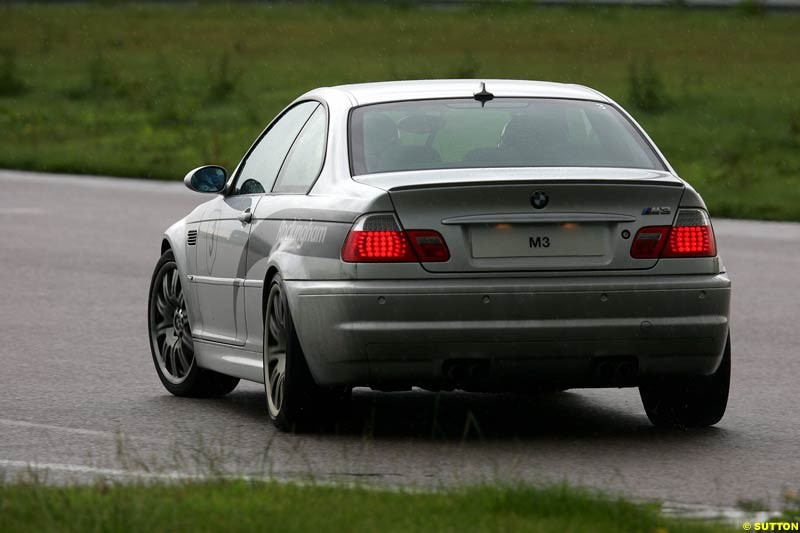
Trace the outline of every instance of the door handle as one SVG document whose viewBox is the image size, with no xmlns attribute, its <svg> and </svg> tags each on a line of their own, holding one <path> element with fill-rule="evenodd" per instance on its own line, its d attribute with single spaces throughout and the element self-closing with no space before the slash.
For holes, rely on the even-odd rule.
<svg viewBox="0 0 800 533">
<path fill-rule="evenodd" d="M 250 208 L 247 208 L 238 215 L 238 220 L 244 224 L 248 224 L 251 223 L 252 219 L 253 216 Z"/>
</svg>

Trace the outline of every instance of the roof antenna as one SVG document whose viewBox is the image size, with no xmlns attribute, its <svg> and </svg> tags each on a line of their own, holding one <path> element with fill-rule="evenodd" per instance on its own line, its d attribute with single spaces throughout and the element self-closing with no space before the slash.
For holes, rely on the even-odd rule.
<svg viewBox="0 0 800 533">
<path fill-rule="evenodd" d="M 474 99 L 480 101 L 482 108 L 486 105 L 484 104 L 494 98 L 494 94 L 486 90 L 485 82 L 481 82 L 480 90 L 473 94 Z"/>
</svg>

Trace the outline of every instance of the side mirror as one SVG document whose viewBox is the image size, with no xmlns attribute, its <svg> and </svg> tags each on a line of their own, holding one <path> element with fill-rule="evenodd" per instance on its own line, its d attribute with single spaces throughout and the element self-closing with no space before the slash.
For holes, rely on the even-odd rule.
<svg viewBox="0 0 800 533">
<path fill-rule="evenodd" d="M 227 172 L 224 167 L 213 165 L 208 165 L 193 169 L 185 176 L 184 181 L 185 186 L 193 191 L 203 193 L 219 193 L 224 190 L 227 180 Z"/>
</svg>

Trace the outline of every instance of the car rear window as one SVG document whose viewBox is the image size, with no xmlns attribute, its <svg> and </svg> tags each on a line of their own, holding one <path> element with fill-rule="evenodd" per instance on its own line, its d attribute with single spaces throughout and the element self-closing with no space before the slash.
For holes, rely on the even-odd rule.
<svg viewBox="0 0 800 533">
<path fill-rule="evenodd" d="M 665 170 L 663 165 L 654 151 L 632 124 L 612 105 L 599 102 L 561 99 L 523 98 L 497 98 L 484 103 L 472 99 L 446 99 L 406 101 L 365 105 L 352 110 L 349 127 L 351 167 L 354 175 L 402 171 L 463 168 L 500 167 L 612 167 Z"/>
</svg>

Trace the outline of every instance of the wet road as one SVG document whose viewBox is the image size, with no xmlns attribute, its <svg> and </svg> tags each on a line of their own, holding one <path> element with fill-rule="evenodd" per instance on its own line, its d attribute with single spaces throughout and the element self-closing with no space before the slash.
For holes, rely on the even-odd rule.
<svg viewBox="0 0 800 533">
<path fill-rule="evenodd" d="M 716 427 L 697 431 L 665 431 L 651 428 L 635 390 L 577 390 L 541 399 L 490 395 L 356 392 L 351 412 L 332 433 L 295 436 L 277 433 L 265 418 L 261 385 L 242 383 L 229 397 L 213 400 L 178 399 L 167 394 L 158 381 L 150 359 L 145 319 L 147 290 L 163 229 L 205 199 L 175 183 L 37 176 L 29 173 L 0 172 L 0 465 L 0 472 L 13 477 L 31 465 L 54 480 L 136 472 L 192 472 L 220 471 L 291 478 L 430 486 L 488 481 L 568 482 L 640 498 L 731 506 L 741 499 L 759 499 L 777 508 L 784 488 L 800 486 L 800 345 L 798 335 L 800 312 L 800 225 L 719 220 L 715 224 L 719 246 L 734 283 L 732 331 L 734 356 L 732 394 L 726 418 Z"/>
</svg>

